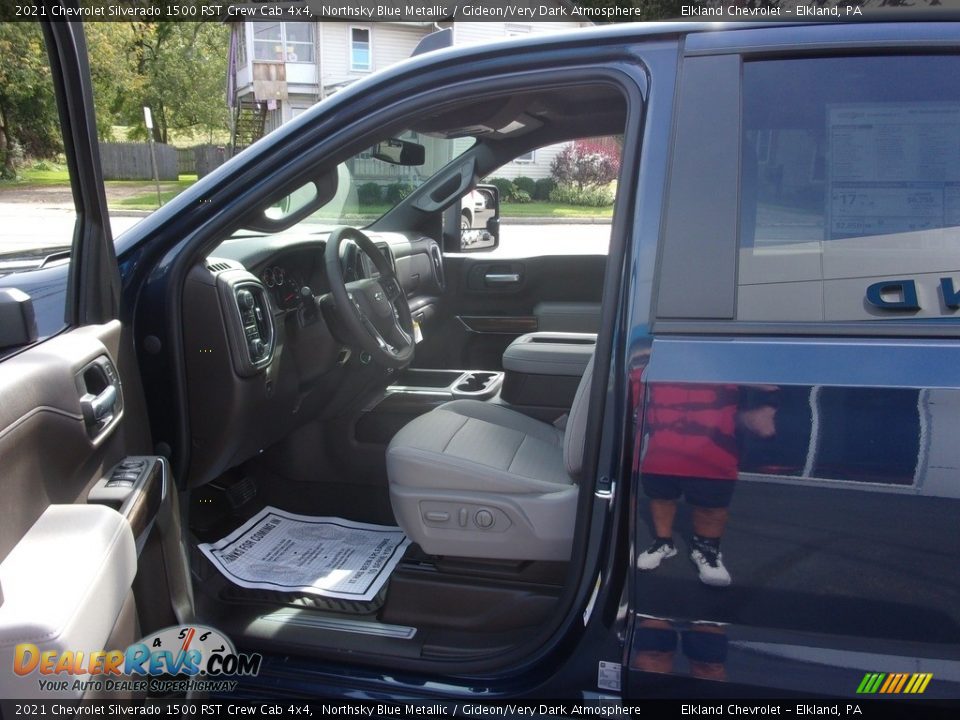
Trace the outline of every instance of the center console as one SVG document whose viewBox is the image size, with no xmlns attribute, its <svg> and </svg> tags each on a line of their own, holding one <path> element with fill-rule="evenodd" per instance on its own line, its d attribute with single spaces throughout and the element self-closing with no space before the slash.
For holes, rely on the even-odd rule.
<svg viewBox="0 0 960 720">
<path fill-rule="evenodd" d="M 420 369 L 405 369 L 387 389 L 388 394 L 404 393 L 442 395 L 447 399 L 468 398 L 483 400 L 493 397 L 500 388 L 503 380 L 503 373 L 490 371 L 439 370 Z"/>
<path fill-rule="evenodd" d="M 495 371 L 444 370 L 409 368 L 402 371 L 390 386 L 365 408 L 356 425 L 356 440 L 363 443 L 387 444 L 396 432 L 412 419 L 444 403 L 458 399 L 490 400 L 498 394 L 503 383 L 504 373 Z"/>
<path fill-rule="evenodd" d="M 582 376 L 596 346 L 596 334 L 587 333 L 536 332 L 520 336 L 509 345 L 502 356 L 505 373 L 501 395 L 503 401 L 530 415 L 551 421 L 571 407 Z"/>
<path fill-rule="evenodd" d="M 511 343 L 503 354 L 503 371 L 426 369 L 410 368 L 401 371 L 393 382 L 364 408 L 355 426 L 355 440 L 361 443 L 386 445 L 401 428 L 414 418 L 452 400 L 471 399 L 505 404 L 522 413 L 547 422 L 553 422 L 571 408 L 578 386 L 596 345 L 596 334 L 587 333 L 536 332 L 520 336 Z"/>
</svg>

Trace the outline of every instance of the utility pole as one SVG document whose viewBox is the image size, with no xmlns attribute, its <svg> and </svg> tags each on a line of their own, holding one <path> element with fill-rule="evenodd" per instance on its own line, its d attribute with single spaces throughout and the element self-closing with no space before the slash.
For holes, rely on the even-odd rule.
<svg viewBox="0 0 960 720">
<path fill-rule="evenodd" d="M 148 106 L 144 106 L 143 109 L 146 127 L 148 132 L 148 137 L 153 175 L 155 181 L 158 203 L 158 207 L 162 206 L 162 201 L 159 180 L 158 168 L 156 160 L 153 136 L 153 126 L 151 110 Z"/>
</svg>

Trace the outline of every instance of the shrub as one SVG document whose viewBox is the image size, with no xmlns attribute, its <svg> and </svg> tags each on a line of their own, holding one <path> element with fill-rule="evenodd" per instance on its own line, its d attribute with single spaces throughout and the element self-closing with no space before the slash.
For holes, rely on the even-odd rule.
<svg viewBox="0 0 960 720">
<path fill-rule="evenodd" d="M 384 195 L 386 201 L 392 205 L 396 204 L 411 194 L 415 190 L 414 186 L 408 183 L 400 182 L 390 184 L 386 187 Z"/>
<path fill-rule="evenodd" d="M 521 176 L 514 179 L 513 182 L 517 189 L 521 190 L 528 194 L 530 197 L 534 197 L 536 183 L 532 178 L 525 176 Z"/>
<path fill-rule="evenodd" d="M 506 203 L 528 203 L 532 200 L 530 193 L 518 187 L 514 182 L 504 178 L 494 178 L 489 180 L 489 184 L 495 185 L 498 189 L 501 202 Z"/>
<path fill-rule="evenodd" d="M 557 183 L 551 178 L 544 178 L 536 180 L 534 189 L 531 194 L 534 200 L 540 200 L 544 201 L 549 200 L 551 192 L 557 187 Z"/>
<path fill-rule="evenodd" d="M 509 197 L 516 191 L 516 187 L 513 182 L 505 178 L 493 178 L 488 181 L 488 184 L 491 184 L 497 187 L 502 202 L 509 202 Z"/>
<path fill-rule="evenodd" d="M 617 178 L 620 168 L 619 153 L 617 149 L 593 140 L 579 140 L 567 146 L 554 158 L 551 167 L 551 175 L 558 185 L 574 186 L 580 190 L 605 186 Z"/>
<path fill-rule="evenodd" d="M 369 182 L 358 186 L 358 200 L 361 205 L 374 205 L 379 204 L 382 200 L 382 194 L 380 184 Z"/>
<path fill-rule="evenodd" d="M 608 187 L 595 187 L 581 188 L 571 185 L 558 185 L 550 194 L 549 199 L 553 202 L 563 204 L 580 206 L 601 207 L 612 205 L 614 198 L 612 190 Z"/>
<path fill-rule="evenodd" d="M 55 169 L 52 164 L 44 160 L 37 160 L 32 164 L 32 169 L 36 171 L 51 171 Z"/>
</svg>

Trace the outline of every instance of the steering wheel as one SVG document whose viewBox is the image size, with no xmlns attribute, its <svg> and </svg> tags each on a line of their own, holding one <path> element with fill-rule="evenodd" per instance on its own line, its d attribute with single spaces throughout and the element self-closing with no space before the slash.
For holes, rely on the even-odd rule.
<svg viewBox="0 0 960 720">
<path fill-rule="evenodd" d="M 412 322 L 408 303 L 392 267 L 370 238 L 356 228 L 343 226 L 334 229 L 327 239 L 324 256 L 327 277 L 333 302 L 333 312 L 352 339 L 379 363 L 391 367 L 402 367 L 410 362 L 414 353 Z M 340 258 L 340 246 L 346 240 L 351 240 L 371 259 L 380 274 L 378 278 L 367 278 L 345 283 Z"/>
</svg>

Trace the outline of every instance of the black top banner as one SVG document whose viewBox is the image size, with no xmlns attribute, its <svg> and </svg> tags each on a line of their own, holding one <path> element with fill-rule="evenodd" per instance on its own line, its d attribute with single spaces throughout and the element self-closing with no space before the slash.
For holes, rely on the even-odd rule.
<svg viewBox="0 0 960 720">
<path fill-rule="evenodd" d="M 81 0 L 77 7 L 44 0 L 8 0 L 0 14 L 2 21 L 71 20 L 98 21 L 207 21 L 224 22 L 251 21 L 313 21 L 376 22 L 387 21 L 433 23 L 458 22 L 577 22 L 598 24 L 663 20 L 696 21 L 829 21 L 869 19 L 894 19 L 898 14 L 933 20 L 956 18 L 960 10 L 960 0 L 688 0 L 534 0 L 475 0 L 471 1 L 425 0 L 252 0 L 245 2 L 218 2 L 214 0 Z"/>
</svg>

